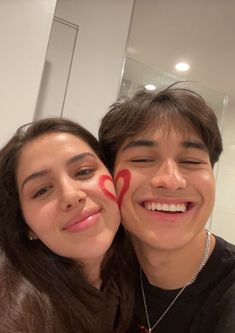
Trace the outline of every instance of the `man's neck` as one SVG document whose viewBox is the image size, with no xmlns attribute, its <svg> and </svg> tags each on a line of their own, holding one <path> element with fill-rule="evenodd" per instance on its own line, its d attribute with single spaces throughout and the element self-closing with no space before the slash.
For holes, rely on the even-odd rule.
<svg viewBox="0 0 235 333">
<path fill-rule="evenodd" d="M 206 239 L 207 238 L 206 231 L 203 231 L 188 244 L 182 248 L 171 250 L 163 250 L 154 248 L 134 237 L 132 239 L 133 244 L 137 257 L 144 272 L 149 282 L 153 285 L 157 286 L 162 289 L 169 289 L 167 290 L 182 288 L 193 278 L 203 259 L 205 251 Z M 213 250 L 215 245 L 215 237 L 211 235 L 210 255 Z"/>
</svg>

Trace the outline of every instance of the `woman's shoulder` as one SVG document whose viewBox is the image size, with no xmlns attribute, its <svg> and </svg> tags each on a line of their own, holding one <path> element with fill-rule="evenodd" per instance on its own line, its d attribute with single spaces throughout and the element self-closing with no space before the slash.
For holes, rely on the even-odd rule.
<svg viewBox="0 0 235 333">
<path fill-rule="evenodd" d="M 22 332 L 26 333 L 37 332 L 42 332 L 53 333 L 49 331 L 50 316 L 50 302 L 46 295 L 41 293 L 22 275 L 20 271 L 14 268 L 14 267 L 4 254 L 5 253 L 0 253 L 0 305 L 1 303 L 0 312 L 0 332 L 7 332 L 18 333 Z M 45 323 L 48 323 L 47 327 L 45 327 Z"/>
</svg>

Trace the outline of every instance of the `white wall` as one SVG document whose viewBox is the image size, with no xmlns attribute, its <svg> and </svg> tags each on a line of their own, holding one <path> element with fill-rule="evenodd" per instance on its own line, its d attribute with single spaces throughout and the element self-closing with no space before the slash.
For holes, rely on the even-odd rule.
<svg viewBox="0 0 235 333">
<path fill-rule="evenodd" d="M 222 153 L 220 161 L 218 165 L 218 171 L 216 189 L 216 203 L 212 217 L 212 221 L 211 230 L 216 234 L 235 244 L 235 129 L 234 131 L 235 123 L 235 97 L 230 97 L 228 103 L 228 107 L 225 111 L 222 118 L 222 133 L 224 149 L 224 152 Z"/>
<path fill-rule="evenodd" d="M 118 95 L 125 56 L 126 46 L 133 5 L 134 0 L 58 0 L 56 12 L 56 16 L 69 21 L 79 26 L 78 36 L 71 73 L 65 104 L 63 116 L 76 120 L 86 127 L 95 134 L 97 133 L 98 123 L 110 104 L 114 102 Z"/>
<path fill-rule="evenodd" d="M 25 123 L 32 121 L 38 94 L 40 83 L 48 41 L 55 8 L 56 4 L 56 0 L 0 0 L 0 48 L 1 52 L 0 63 L 0 146 L 4 143 L 9 136 L 14 132 L 16 128 Z"/>
</svg>

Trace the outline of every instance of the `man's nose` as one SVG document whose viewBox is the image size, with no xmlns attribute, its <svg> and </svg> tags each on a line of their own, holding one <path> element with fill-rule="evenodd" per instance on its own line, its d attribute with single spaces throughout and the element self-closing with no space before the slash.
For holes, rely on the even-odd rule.
<svg viewBox="0 0 235 333">
<path fill-rule="evenodd" d="M 179 167 L 176 161 L 172 159 L 168 158 L 162 162 L 160 166 L 157 170 L 153 177 L 152 176 L 151 185 L 154 187 L 164 188 L 173 191 L 175 191 L 179 189 L 183 189 L 187 186 L 186 180 L 184 176 L 181 172 Z"/>
</svg>

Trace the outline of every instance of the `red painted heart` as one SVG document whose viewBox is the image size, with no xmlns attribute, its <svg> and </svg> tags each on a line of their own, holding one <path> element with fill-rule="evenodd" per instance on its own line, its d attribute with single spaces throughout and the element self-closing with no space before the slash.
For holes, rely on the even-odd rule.
<svg viewBox="0 0 235 333">
<path fill-rule="evenodd" d="M 107 181 L 111 181 L 112 185 L 113 184 L 113 180 L 111 176 L 107 175 L 104 175 L 100 176 L 99 180 L 99 184 L 101 188 L 105 195 L 106 195 L 114 201 L 117 202 L 117 198 L 116 195 L 111 192 L 106 188 L 105 183 L 107 186 Z"/>
<path fill-rule="evenodd" d="M 123 198 L 125 194 L 129 188 L 130 181 L 131 175 L 129 170 L 127 169 L 121 169 L 117 174 L 115 178 L 115 184 L 117 184 L 117 182 L 121 177 L 123 180 L 123 186 L 118 197 L 118 202 L 120 207 L 121 207 L 123 199 Z"/>
</svg>

